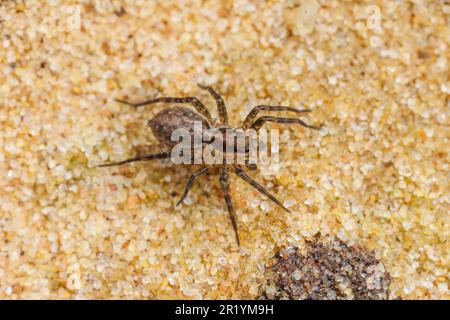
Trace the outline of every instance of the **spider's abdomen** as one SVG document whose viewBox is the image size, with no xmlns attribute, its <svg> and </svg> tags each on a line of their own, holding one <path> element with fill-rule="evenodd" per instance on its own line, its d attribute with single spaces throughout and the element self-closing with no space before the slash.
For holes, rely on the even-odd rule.
<svg viewBox="0 0 450 320">
<path fill-rule="evenodd" d="M 185 107 L 176 106 L 170 108 L 164 109 L 155 115 L 153 119 L 149 120 L 148 124 L 156 138 L 158 139 L 160 143 L 166 146 L 175 146 L 180 141 L 172 141 L 171 137 L 174 130 L 183 128 L 190 132 L 192 140 L 193 142 L 194 128 L 194 123 L 202 123 L 203 129 L 209 128 L 209 124 L 202 116 L 190 109 Z"/>
</svg>

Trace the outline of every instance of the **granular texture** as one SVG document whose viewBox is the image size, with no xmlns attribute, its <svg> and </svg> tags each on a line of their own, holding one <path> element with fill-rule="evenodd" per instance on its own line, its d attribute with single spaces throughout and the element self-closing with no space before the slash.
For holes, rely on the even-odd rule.
<svg viewBox="0 0 450 320">
<path fill-rule="evenodd" d="M 299 249 L 294 247 L 283 249 L 277 253 L 276 260 L 271 269 L 268 284 L 265 288 L 264 298 L 273 299 L 362 299 L 388 299 L 390 278 L 382 263 L 371 253 L 359 246 L 349 246 L 339 239 L 325 242 L 316 239 L 311 242 L 307 242 L 306 249 L 306 254 L 301 254 Z"/>
<path fill-rule="evenodd" d="M 47 1 L 0 1 L 0 299 L 153 299 L 158 298 L 251 299 L 259 296 L 266 266 L 277 247 L 294 246 L 304 250 L 304 241 L 317 233 L 338 237 L 350 245 L 357 243 L 373 251 L 391 275 L 390 293 L 405 299 L 449 299 L 450 165 L 450 72 L 450 5 L 442 0 L 418 1 L 322 1 L 198 0 L 130 1 L 51 0 Z M 175 206 L 194 168 L 171 165 L 158 160 L 100 169 L 98 164 L 126 159 L 144 151 L 159 152 L 158 142 L 146 122 L 169 105 L 161 104 L 136 109 L 116 102 L 115 98 L 137 101 L 164 96 L 198 97 L 217 119 L 217 109 L 213 99 L 196 84 L 212 85 L 225 99 L 231 126 L 239 126 L 252 107 L 259 104 L 282 105 L 313 110 L 303 118 L 307 123 L 325 125 L 319 132 L 298 126 L 267 125 L 280 131 L 280 170 L 272 175 L 249 172 L 292 212 L 286 213 L 238 178 L 231 176 L 230 189 L 238 218 L 241 247 L 237 247 L 216 174 L 200 177 L 181 206 Z"/>
</svg>

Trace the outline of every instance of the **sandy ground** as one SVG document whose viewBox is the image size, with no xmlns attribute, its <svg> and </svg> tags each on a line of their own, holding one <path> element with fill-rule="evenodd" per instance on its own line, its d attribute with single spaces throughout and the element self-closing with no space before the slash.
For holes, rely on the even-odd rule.
<svg viewBox="0 0 450 320">
<path fill-rule="evenodd" d="M 449 120 L 450 6 L 442 1 L 376 1 L 357 4 L 351 1 L 160 1 L 51 1 L 0 1 L 0 298 L 256 298 L 264 287 L 264 274 L 278 247 L 303 245 L 317 233 L 340 238 L 350 245 L 357 243 L 373 251 L 391 276 L 391 297 L 449 299 Z M 239 220 L 241 248 L 237 248 L 216 175 L 201 178 L 182 207 L 174 207 L 193 168 L 181 167 L 158 161 L 113 168 L 95 168 L 96 164 L 127 158 L 158 142 L 145 124 L 163 105 L 136 110 L 112 101 L 119 96 L 134 100 L 165 95 L 177 96 L 196 95 L 216 114 L 214 100 L 195 85 L 199 82 L 212 85 L 224 96 L 232 124 L 238 127 L 252 106 L 264 103 L 314 109 L 304 121 L 327 124 L 320 132 L 299 127 L 271 126 L 281 129 L 281 169 L 276 175 L 262 177 L 256 172 L 250 173 L 290 208 L 292 214 L 285 213 L 239 179 L 232 177 L 231 190 Z"/>
</svg>

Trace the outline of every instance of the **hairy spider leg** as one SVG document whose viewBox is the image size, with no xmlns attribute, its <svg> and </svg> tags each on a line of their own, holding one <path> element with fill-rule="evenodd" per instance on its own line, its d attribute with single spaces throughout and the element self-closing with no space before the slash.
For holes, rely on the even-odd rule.
<svg viewBox="0 0 450 320">
<path fill-rule="evenodd" d="M 203 174 L 207 173 L 210 167 L 206 166 L 208 167 L 204 167 L 194 172 L 190 177 L 186 186 L 183 194 L 181 198 L 177 203 L 176 206 L 180 205 L 182 202 L 186 197 L 194 182 L 196 178 Z"/>
<path fill-rule="evenodd" d="M 289 213 L 291 212 L 274 196 L 262 186 L 245 173 L 245 172 L 240 165 L 239 167 L 239 165 L 235 167 L 235 171 L 236 175 L 242 179 L 261 193 L 271 200 L 276 204 L 283 208 L 283 209 Z"/>
<path fill-rule="evenodd" d="M 205 117 L 210 124 L 214 123 L 213 122 L 211 115 L 209 111 L 199 99 L 195 97 L 160 97 L 152 99 L 134 103 L 125 100 L 119 99 L 113 99 L 118 102 L 135 107 L 138 107 L 158 103 L 188 103 L 192 105 L 201 115 Z"/>
<path fill-rule="evenodd" d="M 211 86 L 207 86 L 199 84 L 197 85 L 202 89 L 206 90 L 212 95 L 216 102 L 220 119 L 222 125 L 228 125 L 228 117 L 226 107 L 224 102 L 222 98 Z"/>
<path fill-rule="evenodd" d="M 320 130 L 322 126 L 315 126 L 309 125 L 300 119 L 294 118 L 288 118 L 269 116 L 263 116 L 255 120 L 251 126 L 252 129 L 258 130 L 267 122 L 277 123 L 288 124 L 299 124 L 305 127 L 316 130 Z"/>
<path fill-rule="evenodd" d="M 219 180 L 223 191 L 226 204 L 230 219 L 234 230 L 237 243 L 240 248 L 240 241 L 238 231 L 237 219 L 235 214 L 234 209 L 231 198 L 230 190 L 228 182 L 229 174 L 228 168 L 224 166 L 222 166 L 220 172 Z"/>
<path fill-rule="evenodd" d="M 136 156 L 119 162 L 109 163 L 99 165 L 96 167 L 105 167 L 116 166 L 138 161 L 147 161 L 157 159 L 163 159 L 170 158 L 171 156 L 171 152 L 160 152 L 162 153 L 152 154 L 145 154 Z"/>
<path fill-rule="evenodd" d="M 258 105 L 253 108 L 246 117 L 243 123 L 243 126 L 244 130 L 250 128 L 252 123 L 260 111 L 288 111 L 298 113 L 304 113 L 311 112 L 311 110 L 307 109 L 298 109 L 286 106 L 276 106 L 262 105 Z"/>
</svg>

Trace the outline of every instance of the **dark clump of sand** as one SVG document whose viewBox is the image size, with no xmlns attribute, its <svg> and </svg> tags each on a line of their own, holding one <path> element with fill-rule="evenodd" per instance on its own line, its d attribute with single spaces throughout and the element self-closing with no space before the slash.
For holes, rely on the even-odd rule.
<svg viewBox="0 0 450 320">
<path fill-rule="evenodd" d="M 282 249 L 277 253 L 276 258 L 268 274 L 268 283 L 261 298 L 278 299 L 312 299 L 316 300 L 331 299 L 388 299 L 390 278 L 383 265 L 372 253 L 359 246 L 350 246 L 338 239 L 323 240 L 317 237 L 312 241 L 306 244 L 306 253 L 302 254 L 298 248 L 292 247 Z"/>
</svg>

